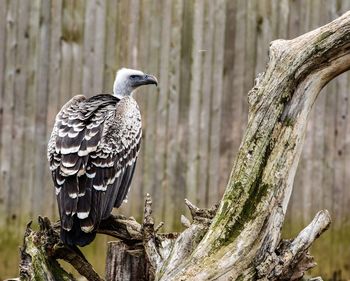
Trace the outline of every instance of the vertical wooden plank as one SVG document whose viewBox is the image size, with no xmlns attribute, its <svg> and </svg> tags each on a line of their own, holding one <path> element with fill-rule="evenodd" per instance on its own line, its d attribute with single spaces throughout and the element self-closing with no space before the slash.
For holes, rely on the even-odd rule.
<svg viewBox="0 0 350 281">
<path fill-rule="evenodd" d="M 280 6 L 279 5 L 281 0 L 271 0 L 269 1 L 268 2 L 268 11 L 271 28 L 271 32 L 270 37 L 271 35 L 271 39 L 270 41 L 278 38 L 279 22 L 279 15 L 280 11 L 279 10 Z"/>
<path fill-rule="evenodd" d="M 2 131 L 3 117 L 3 112 L 5 107 L 4 104 L 4 94 L 5 70 L 6 64 L 5 66 L 6 59 L 5 61 L 6 41 L 6 25 L 7 1 L 0 1 L 0 157 L 2 154 L 2 150 L 4 149 L 4 145 L 2 141 L 2 137 L 3 133 Z M 0 217 L 0 227 L 5 225 L 5 189 L 0 179 L 0 213 L 2 214 Z M 2 163 L 0 160 L 0 173 L 2 173 Z"/>
<path fill-rule="evenodd" d="M 208 197 L 208 204 L 212 205 L 218 202 L 219 198 L 221 198 L 219 183 L 219 178 L 220 168 L 219 164 L 220 150 L 220 134 L 221 112 L 221 105 L 223 85 L 224 45 L 226 5 L 226 0 L 216 1 L 215 14 L 215 25 L 214 42 L 213 49 L 214 47 L 213 67 L 211 101 L 210 147 L 209 150 L 209 168 L 208 172 L 209 176 Z"/>
<path fill-rule="evenodd" d="M 140 94 L 135 95 L 140 108 L 143 125 L 143 135 L 141 143 L 141 147 L 135 174 L 132 185 L 130 197 L 130 201 L 132 201 L 132 211 L 130 211 L 133 216 L 141 218 L 141 214 L 143 213 L 144 201 L 144 195 L 150 191 L 145 185 L 144 180 L 147 179 L 145 163 L 147 163 L 145 156 L 145 136 L 147 133 L 147 103 L 149 94 L 153 95 L 157 93 L 148 93 L 146 89 L 142 89 Z M 151 15 L 150 17 L 151 8 L 148 1 L 142 0 L 138 2 L 139 18 L 138 22 L 135 21 L 135 28 L 139 29 L 136 48 L 137 52 L 137 61 L 140 68 L 146 71 L 151 71 L 147 69 L 150 44 L 149 46 L 148 42 L 151 30 L 150 21 Z"/>
<path fill-rule="evenodd" d="M 301 23 L 300 14 L 300 1 L 293 1 L 289 3 L 288 32 L 288 39 L 292 39 L 300 35 L 300 27 Z"/>
<path fill-rule="evenodd" d="M 41 199 L 46 197 L 52 195 L 52 189 L 44 185 L 44 179 L 47 175 L 47 166 L 45 162 L 47 146 L 46 137 L 46 126 L 48 94 L 49 53 L 50 39 L 50 31 L 49 27 L 50 17 L 51 1 L 43 1 L 40 10 L 39 39 L 39 50 L 37 60 L 38 65 L 37 76 L 36 108 L 35 125 L 35 134 L 36 140 L 34 148 L 35 151 L 34 160 L 36 168 L 35 168 L 33 200 L 33 204 L 32 208 L 35 215 L 43 213 L 45 201 Z"/>
<path fill-rule="evenodd" d="M 153 89 L 151 94 L 149 88 L 143 93 L 147 95 L 147 130 L 148 132 L 145 139 L 145 143 L 144 147 L 145 151 L 145 169 L 147 176 L 146 187 L 154 198 L 155 216 L 156 221 L 161 220 L 161 211 L 163 208 L 163 198 L 158 197 L 160 187 L 160 183 L 156 181 L 156 174 L 161 171 L 156 171 L 156 149 L 157 145 L 156 141 L 157 125 L 157 107 L 159 96 L 159 87 L 156 94 Z M 159 76 L 160 57 L 161 45 L 161 16 L 157 17 L 153 17 L 150 23 L 151 25 L 150 33 L 148 42 L 149 46 L 149 52 L 147 64 L 149 69 L 149 72 Z M 150 14 L 152 15 L 160 15 L 162 10 L 163 3 L 155 2 L 151 1 L 150 6 L 151 7 Z"/>
<path fill-rule="evenodd" d="M 202 71 L 201 67 L 202 63 L 202 54 L 200 50 L 202 50 L 203 26 L 204 2 L 198 0 L 194 2 L 193 38 L 191 74 L 190 98 L 188 127 L 189 125 L 188 142 L 188 150 L 186 178 L 186 195 L 188 199 L 196 204 L 197 202 L 198 174 L 198 147 L 199 125 L 199 107 L 201 83 L 201 79 Z"/>
<path fill-rule="evenodd" d="M 258 1 L 257 10 L 258 13 L 257 18 L 257 35 L 256 43 L 259 48 L 257 48 L 256 55 L 257 59 L 256 63 L 256 67 L 255 74 L 261 73 L 265 70 L 266 64 L 268 60 L 268 55 L 267 57 L 268 52 L 269 44 L 274 37 L 274 32 L 273 22 L 278 12 L 271 8 L 271 1 L 267 0 Z"/>
<path fill-rule="evenodd" d="M 55 121 L 55 117 L 59 110 L 60 102 L 61 67 L 61 42 L 62 30 L 61 31 L 62 24 L 62 0 L 52 1 L 51 12 L 50 33 L 51 37 L 50 46 L 50 53 L 49 76 L 48 104 L 47 121 L 47 140 L 48 140 Z M 47 185 L 50 190 L 51 188 L 51 195 L 47 199 L 47 205 L 50 212 L 56 219 L 58 216 L 56 201 L 56 198 L 50 172 L 48 168 L 46 171 L 49 175 L 49 177 Z"/>
<path fill-rule="evenodd" d="M 153 159 L 148 159 L 148 163 L 154 166 L 150 170 L 149 176 L 152 180 L 149 184 L 148 188 L 150 188 L 152 194 L 155 199 L 154 202 L 159 202 L 155 204 L 155 218 L 157 222 L 163 219 L 163 198 L 160 196 L 161 182 L 157 182 L 158 174 L 163 172 L 157 170 L 157 138 L 158 122 L 161 120 L 158 117 L 158 105 L 160 98 L 160 89 L 157 87 L 157 93 L 153 92 L 151 95 L 149 87 L 147 90 L 148 99 L 147 110 L 149 113 L 147 117 L 148 127 L 150 131 L 149 138 L 147 145 L 150 149 L 147 158 L 151 156 Z M 150 46 L 149 47 L 150 50 L 148 64 L 150 68 L 150 72 L 159 77 L 160 75 L 160 56 L 162 48 L 161 44 L 162 26 L 162 17 L 158 17 L 151 20 L 151 29 L 149 41 Z M 151 2 L 152 9 L 151 11 L 151 15 L 161 14 L 163 10 L 164 2 L 161 3 Z"/>
<path fill-rule="evenodd" d="M 343 188 L 342 205 L 342 216 L 341 220 L 342 228 L 341 226 L 342 234 L 341 238 L 342 244 L 341 243 L 343 253 L 342 258 L 343 263 L 341 268 L 344 268 L 344 276 L 350 276 L 350 271 L 347 267 L 348 262 L 350 258 L 350 252 L 346 249 L 350 249 L 350 239 L 349 235 L 350 227 L 350 214 L 349 210 L 350 202 L 350 191 L 349 193 L 350 174 L 348 168 L 350 165 L 350 98 L 349 94 L 350 80 L 350 73 L 348 72 L 343 74 L 347 78 L 345 78 L 347 83 L 346 94 L 344 97 L 344 101 L 347 105 L 347 109 L 345 115 L 345 119 L 344 119 L 346 130 L 345 134 L 344 147 L 344 165 L 343 169 L 345 170 L 343 182 L 344 182 Z M 343 13 L 346 11 L 350 10 L 350 2 L 343 0 L 341 3 L 341 7 L 340 12 Z"/>
<path fill-rule="evenodd" d="M 222 189 L 226 187 L 230 171 L 236 151 L 238 150 L 238 147 L 234 147 L 234 143 L 232 135 L 233 127 L 233 116 L 235 105 L 233 102 L 234 90 L 232 87 L 232 82 L 235 78 L 233 72 L 233 66 L 235 63 L 234 59 L 235 57 L 234 47 L 236 38 L 235 33 L 235 19 L 237 6 L 236 5 L 236 1 L 227 1 L 226 6 L 225 40 L 224 53 L 223 80 L 223 92 L 221 108 L 222 108 L 221 127 L 221 141 L 220 148 L 221 152 L 220 163 L 221 170 L 220 175 L 220 181 L 219 185 Z M 240 136 L 236 136 L 237 139 Z"/>
<path fill-rule="evenodd" d="M 115 48 L 118 55 L 117 58 L 117 62 L 118 68 L 125 67 L 129 66 L 128 65 L 128 61 L 129 55 L 128 57 L 129 52 L 127 43 L 128 41 L 128 32 L 126 32 L 128 29 L 130 18 L 130 16 L 126 17 L 124 16 L 126 15 L 130 15 L 131 11 L 132 11 L 131 2 L 129 1 L 120 1 L 118 4 L 118 8 L 117 29 L 117 40 Z"/>
<path fill-rule="evenodd" d="M 85 1 L 81 0 L 76 0 L 72 2 L 74 4 L 72 12 L 72 24 L 69 28 L 72 59 L 72 66 L 71 73 L 72 77 L 71 84 L 71 90 L 70 95 L 73 96 L 77 95 L 82 94 L 82 83 L 83 61 L 83 51 L 84 45 L 83 47 L 84 37 L 84 19 L 85 5 Z M 104 64 L 101 62 L 102 66 Z"/>
<path fill-rule="evenodd" d="M 24 2 L 17 6 L 18 14 L 18 19 L 17 42 L 18 42 L 16 60 L 16 70 L 14 90 L 14 97 L 15 101 L 14 108 L 14 116 L 12 136 L 12 158 L 13 160 L 11 164 L 11 179 L 13 198 L 13 207 L 12 214 L 17 217 L 16 224 L 18 230 L 21 231 L 22 215 L 26 215 L 26 210 L 22 210 L 21 206 L 21 193 L 25 193 L 26 181 L 24 177 L 23 158 L 25 111 L 25 99 L 22 97 L 26 96 L 26 69 L 28 50 L 28 24 L 30 7 L 29 6 L 30 2 Z"/>
<path fill-rule="evenodd" d="M 14 110 L 15 105 L 14 90 L 14 86 L 16 71 L 16 59 L 17 43 L 18 45 L 16 34 L 18 26 L 17 17 L 17 1 L 10 1 L 8 4 L 6 16 L 6 55 L 5 62 L 6 66 L 5 75 L 3 102 L 6 106 L 3 107 L 2 142 L 3 148 L 0 155 L 1 169 L 0 185 L 4 190 L 4 197 L 6 218 L 8 223 L 11 223 L 11 218 L 15 218 L 16 214 L 12 212 L 18 207 L 14 205 L 15 195 L 11 180 L 12 151 L 12 131 L 15 113 Z"/>
<path fill-rule="evenodd" d="M 214 1 L 203 1 L 205 4 L 204 8 L 203 41 L 201 49 L 197 51 L 202 55 L 202 64 L 200 68 L 202 72 L 201 78 L 200 95 L 198 102 L 199 104 L 198 152 L 198 171 L 196 175 L 197 177 L 197 205 L 205 207 L 208 203 L 208 196 L 209 198 L 208 190 L 210 177 L 209 170 L 209 165 L 210 161 L 209 156 L 210 140 L 211 118 L 211 95 L 213 91 L 215 94 L 219 94 L 213 85 L 214 81 L 213 77 L 214 73 L 213 61 L 216 54 L 215 51 L 214 36 L 216 25 L 216 5 Z M 210 187 L 216 191 L 215 186 Z"/>
<path fill-rule="evenodd" d="M 334 205 L 332 218 L 334 222 L 334 229 L 337 233 L 336 236 L 338 241 L 347 241 L 348 237 L 343 236 L 343 227 L 344 217 L 349 213 L 349 204 L 344 212 L 343 202 L 344 202 L 343 198 L 349 189 L 349 182 L 345 182 L 345 174 L 349 171 L 349 167 L 346 166 L 345 155 L 345 148 L 347 120 L 346 120 L 348 109 L 348 104 L 347 100 L 349 96 L 349 91 L 348 76 L 346 73 L 336 78 L 335 82 L 337 85 L 337 93 L 326 93 L 328 94 L 336 94 L 336 106 L 334 114 L 335 116 L 335 144 L 334 167 L 333 165 L 334 173 L 334 182 L 333 199 L 335 203 Z M 336 251 L 340 258 L 338 259 L 336 268 L 342 268 L 341 261 L 344 256 L 344 247 L 341 247 L 338 243 Z"/>
<path fill-rule="evenodd" d="M 247 94 L 254 84 L 255 74 L 256 59 L 257 45 L 257 10 L 258 4 L 256 0 L 250 0 L 246 2 L 246 9 L 247 13 L 246 18 L 245 39 L 246 43 L 245 58 L 245 63 L 246 65 L 244 71 L 244 87 L 243 89 L 244 93 L 243 104 L 243 108 L 244 120 L 247 120 L 248 116 L 248 108 Z M 243 131 L 244 131 L 246 125 L 246 121 L 241 123 Z"/>
<path fill-rule="evenodd" d="M 191 84 L 190 80 L 192 59 L 191 59 L 193 44 L 192 35 L 193 37 L 194 1 L 184 1 L 183 4 L 182 14 L 183 14 L 182 20 L 180 60 L 180 70 L 179 94 L 178 117 L 177 135 L 176 139 L 177 145 L 175 153 L 177 154 L 175 171 L 176 177 L 176 185 L 172 188 L 176 189 L 176 193 L 178 197 L 177 203 L 182 214 L 189 214 L 188 210 L 185 206 L 183 201 L 186 196 L 186 173 L 188 162 L 187 163 L 188 137 L 189 129 L 188 125 L 190 96 L 189 95 Z"/>
<path fill-rule="evenodd" d="M 164 205 L 165 203 L 165 218 L 171 217 L 170 222 L 167 223 L 170 229 L 178 229 L 180 220 L 179 220 L 182 208 L 177 207 L 183 205 L 183 200 L 182 195 L 177 187 L 176 163 L 177 159 L 177 145 L 176 141 L 179 115 L 180 78 L 181 41 L 181 37 L 183 9 L 183 0 L 177 0 L 172 2 L 171 45 L 169 61 L 169 83 L 168 87 L 169 95 L 167 105 L 168 116 L 167 121 L 167 126 L 166 169 L 166 187 Z"/>
<path fill-rule="evenodd" d="M 289 10 L 289 6 L 291 1 L 287 0 L 281 0 L 279 3 L 278 25 L 278 37 L 283 39 L 287 39 L 288 33 L 288 27 L 289 15 L 290 11 Z"/>
<path fill-rule="evenodd" d="M 127 45 L 129 50 L 128 57 L 128 61 L 129 67 L 133 68 L 137 68 L 138 66 L 137 60 L 138 56 L 137 57 L 138 50 L 137 45 L 138 47 L 138 33 L 142 31 L 142 27 L 139 24 L 140 2 L 140 0 L 131 0 L 130 7 L 131 7 L 130 12 L 130 21 L 128 31 L 129 34 L 128 39 L 128 45 Z M 141 27 L 141 31 L 138 29 Z"/>
<path fill-rule="evenodd" d="M 116 70 L 116 51 L 115 47 L 116 41 L 116 35 L 117 17 L 118 9 L 117 0 L 107 1 L 106 20 L 106 36 L 104 64 L 105 68 L 104 69 L 104 82 L 103 88 L 105 92 L 112 92 L 113 83 L 115 78 Z"/>
<path fill-rule="evenodd" d="M 105 31 L 106 27 L 105 23 L 106 9 L 106 1 L 96 1 L 95 8 L 95 26 L 93 30 L 95 34 L 94 41 L 94 51 L 92 71 L 93 75 L 93 84 L 92 95 L 94 95 L 102 93 L 103 83 L 104 56 L 105 48 Z"/>
<path fill-rule="evenodd" d="M 157 156 L 155 162 L 155 167 L 156 171 L 155 175 L 155 179 L 157 187 L 157 191 L 155 195 L 162 204 L 161 213 L 161 219 L 166 222 L 165 229 L 171 229 L 168 227 L 172 224 L 172 220 L 167 224 L 166 218 L 170 215 L 165 213 L 165 206 L 164 201 L 165 193 L 167 192 L 165 184 L 165 180 L 166 140 L 166 129 L 168 109 L 167 106 L 169 90 L 168 84 L 170 41 L 171 20 L 172 10 L 171 1 L 166 0 L 163 1 L 162 10 L 159 12 L 162 14 L 161 21 L 161 28 L 159 68 L 159 95 L 156 110 L 157 120 L 155 153 Z"/>
<path fill-rule="evenodd" d="M 94 67 L 94 50 L 95 44 L 94 46 L 96 28 L 95 27 L 95 18 L 96 0 L 88 0 L 86 3 L 85 15 L 84 34 L 84 39 L 83 62 L 83 71 L 82 86 L 82 90 L 83 94 L 89 97 L 94 95 L 94 79 L 93 75 Z"/>
<path fill-rule="evenodd" d="M 245 1 L 239 0 L 235 3 L 237 4 L 235 22 L 235 32 L 234 57 L 233 74 L 234 78 L 232 81 L 231 87 L 233 90 L 233 97 L 232 101 L 234 105 L 233 112 L 232 125 L 233 129 L 231 133 L 231 136 L 233 140 L 233 147 L 238 148 L 241 141 L 242 135 L 241 130 L 242 124 L 248 118 L 243 115 L 243 101 L 245 96 L 244 89 L 244 82 L 245 60 L 245 41 L 241 38 L 245 38 L 246 20 L 246 8 Z"/>
<path fill-rule="evenodd" d="M 74 1 L 65 0 L 63 1 L 62 18 L 62 28 L 61 51 L 61 71 L 60 98 L 60 102 L 59 104 L 61 108 L 72 96 L 72 68 L 74 60 L 73 57 L 72 43 L 73 37 L 72 29 L 74 24 L 73 21 L 73 17 Z"/>
<path fill-rule="evenodd" d="M 342 261 L 341 267 L 344 272 L 344 276 L 350 276 L 350 270 L 348 266 L 348 262 L 350 259 L 350 242 L 349 231 L 350 233 L 350 214 L 349 210 L 350 202 L 350 194 L 349 190 L 350 176 L 349 170 L 350 164 L 350 98 L 349 94 L 350 80 L 350 75 L 349 71 L 343 74 L 346 78 L 347 85 L 346 94 L 344 97 L 344 103 L 348 104 L 344 120 L 346 129 L 344 144 L 344 165 L 343 169 L 345 170 L 343 182 L 344 182 L 343 188 L 342 201 L 342 208 L 341 229 L 342 233 L 341 240 L 342 242 L 340 247 L 342 248 L 343 254 L 341 259 Z M 350 10 L 350 1 L 342 0 L 340 12 L 343 13 Z"/>
<path fill-rule="evenodd" d="M 25 107 L 25 125 L 24 156 L 23 167 L 27 167 L 24 170 L 24 176 L 26 183 L 26 192 L 21 193 L 22 209 L 26 211 L 28 216 L 32 217 L 33 213 L 32 206 L 36 203 L 34 201 L 42 198 L 36 199 L 34 195 L 34 183 L 35 163 L 34 159 L 35 155 L 34 149 L 36 140 L 35 131 L 36 107 L 37 77 L 36 77 L 38 69 L 38 48 L 39 34 L 40 12 L 41 0 L 31 1 L 30 11 L 29 32 L 29 43 L 28 62 L 26 66 L 27 78 L 27 91 L 25 99 L 26 104 Z"/>
</svg>

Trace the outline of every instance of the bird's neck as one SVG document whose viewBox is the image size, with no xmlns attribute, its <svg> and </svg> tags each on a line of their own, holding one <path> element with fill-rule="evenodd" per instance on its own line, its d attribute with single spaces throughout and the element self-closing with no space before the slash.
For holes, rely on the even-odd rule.
<svg viewBox="0 0 350 281">
<path fill-rule="evenodd" d="M 132 96 L 133 92 L 133 89 L 125 83 L 114 83 L 113 92 L 114 96 L 120 99 L 127 96 Z"/>
</svg>

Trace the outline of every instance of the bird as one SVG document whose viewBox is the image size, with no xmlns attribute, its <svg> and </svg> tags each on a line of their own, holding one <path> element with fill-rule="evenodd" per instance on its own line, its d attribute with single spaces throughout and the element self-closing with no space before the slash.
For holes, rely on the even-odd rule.
<svg viewBox="0 0 350 281">
<path fill-rule="evenodd" d="M 88 98 L 83 95 L 76 95 L 65 104 L 57 114 L 47 148 L 47 156 L 57 199 L 60 219 L 60 236 L 63 243 L 69 246 L 84 246 L 90 244 L 94 239 L 100 222 L 109 217 L 114 207 L 119 208 L 127 196 L 134 173 L 139 152 L 142 134 L 140 110 L 133 94 L 138 87 L 145 85 L 159 85 L 156 77 L 138 70 L 122 68 L 116 72 L 113 88 L 113 94 L 100 94 Z"/>
</svg>

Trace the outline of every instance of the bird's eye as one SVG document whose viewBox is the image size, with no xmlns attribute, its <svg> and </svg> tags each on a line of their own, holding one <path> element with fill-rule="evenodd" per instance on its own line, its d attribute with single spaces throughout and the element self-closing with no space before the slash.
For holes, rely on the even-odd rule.
<svg viewBox="0 0 350 281">
<path fill-rule="evenodd" d="M 138 75 L 130 75 L 130 78 L 132 79 L 136 79 L 140 76 Z"/>
</svg>

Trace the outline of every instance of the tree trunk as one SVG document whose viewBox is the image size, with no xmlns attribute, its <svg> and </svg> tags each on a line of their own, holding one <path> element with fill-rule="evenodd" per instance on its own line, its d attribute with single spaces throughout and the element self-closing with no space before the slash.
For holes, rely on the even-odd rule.
<svg viewBox="0 0 350 281">
<path fill-rule="evenodd" d="M 269 53 L 270 58 L 265 72 L 258 76 L 255 87 L 248 93 L 249 107 L 249 116 L 247 128 L 231 173 L 230 179 L 215 217 L 204 237 L 190 255 L 175 267 L 163 264 L 157 275 L 158 280 L 244 280 L 261 279 L 278 280 L 289 279 L 289 271 L 303 263 L 307 269 L 312 265 L 307 256 L 307 250 L 311 244 L 329 225 L 330 219 L 327 211 L 319 212 L 312 223 L 300 233 L 298 237 L 288 244 L 281 240 L 281 230 L 293 185 L 294 178 L 302 147 L 309 113 L 321 89 L 332 79 L 350 68 L 350 11 L 327 25 L 292 40 L 276 40 L 271 43 Z M 174 248 L 173 253 L 178 251 Z"/>
<path fill-rule="evenodd" d="M 151 214 L 151 198 L 147 196 L 145 206 L 145 218 L 142 226 L 131 219 L 115 219 L 117 227 L 99 231 L 114 235 L 130 245 L 143 244 L 138 249 L 137 257 L 132 257 L 124 250 L 119 253 L 120 248 L 126 249 L 119 242 L 110 244 L 107 264 L 107 280 L 116 280 L 130 268 L 129 277 L 137 264 L 141 264 L 143 280 L 298 280 L 315 264 L 308 250 L 313 241 L 327 229 L 330 223 L 330 217 L 327 211 L 319 211 L 312 222 L 294 239 L 289 241 L 281 240 L 281 230 L 293 185 L 294 178 L 302 147 L 307 122 L 310 111 L 321 89 L 332 79 L 350 68 L 350 12 L 324 26 L 292 40 L 276 40 L 271 43 L 269 54 L 270 59 L 265 71 L 256 80 L 256 86 L 248 93 L 249 105 L 249 121 L 223 197 L 218 207 L 207 210 L 201 209 L 186 201 L 192 215 L 192 222 L 182 216 L 182 223 L 188 228 L 180 234 L 157 234 Z"/>
<path fill-rule="evenodd" d="M 143 249 L 142 245 L 128 245 L 121 241 L 113 241 L 108 243 L 107 257 L 106 270 L 106 280 L 124 281 L 125 280 L 136 280 L 143 281 L 150 280 L 150 274 L 153 274 L 149 272 L 148 263 L 145 262 L 145 253 Z"/>
</svg>

